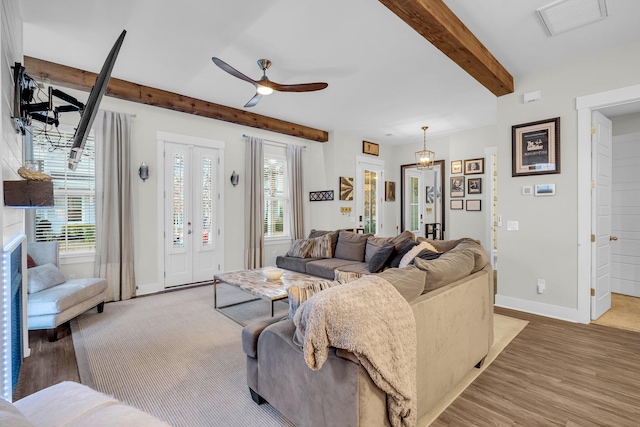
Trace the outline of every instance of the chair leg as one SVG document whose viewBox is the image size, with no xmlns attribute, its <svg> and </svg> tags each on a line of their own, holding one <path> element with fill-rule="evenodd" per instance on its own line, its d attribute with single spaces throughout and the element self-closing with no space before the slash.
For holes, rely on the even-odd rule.
<svg viewBox="0 0 640 427">
<path fill-rule="evenodd" d="M 56 326 L 55 328 L 47 330 L 48 341 L 50 342 L 54 342 L 57 341 L 57 334 L 58 330 Z"/>
<path fill-rule="evenodd" d="M 104 305 L 105 305 L 104 301 L 102 302 L 97 305 L 97 309 L 98 313 L 102 313 L 104 310 Z"/>
<path fill-rule="evenodd" d="M 263 398 L 256 392 L 253 389 L 249 388 L 250 390 L 251 397 L 254 402 L 259 405 L 266 403 L 266 400 Z"/>
</svg>

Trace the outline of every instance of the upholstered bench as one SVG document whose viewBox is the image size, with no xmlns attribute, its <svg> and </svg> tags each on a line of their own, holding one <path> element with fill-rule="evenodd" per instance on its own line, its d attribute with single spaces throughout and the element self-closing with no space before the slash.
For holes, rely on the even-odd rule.
<svg viewBox="0 0 640 427">
<path fill-rule="evenodd" d="M 113 398 L 80 384 L 72 382 L 63 382 L 32 394 L 11 404 L 0 397 L 0 425 L 5 426 L 25 427 L 66 426 L 85 426 L 100 427 L 104 426 L 133 427 L 168 427 L 168 425 L 160 420 L 135 408 L 128 406 Z"/>
<path fill-rule="evenodd" d="M 57 268 L 59 260 L 58 242 L 37 242 L 35 243 L 28 243 L 27 252 L 38 267 L 27 269 L 29 288 L 27 313 L 29 330 L 47 329 L 49 341 L 55 341 L 57 337 L 57 327 L 67 321 L 96 306 L 99 313 L 103 311 L 107 287 L 107 280 L 100 278 L 82 278 L 66 280 Z"/>
</svg>

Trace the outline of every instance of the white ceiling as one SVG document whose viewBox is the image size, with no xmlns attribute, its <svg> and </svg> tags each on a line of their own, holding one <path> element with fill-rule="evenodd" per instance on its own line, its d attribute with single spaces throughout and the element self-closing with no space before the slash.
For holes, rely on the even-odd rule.
<svg viewBox="0 0 640 427">
<path fill-rule="evenodd" d="M 304 93 L 276 93 L 265 97 L 249 111 L 329 131 L 347 132 L 381 143 L 415 143 L 423 141 L 421 126 L 429 125 L 428 137 L 432 137 L 491 124 L 496 121 L 496 97 L 376 0 L 183 0 L 179 2 L 164 0 L 68 0 L 58 1 L 20 0 L 24 22 L 24 54 L 97 73 L 122 29 L 128 32 L 111 76 L 240 109 L 256 92 L 253 86 L 227 74 L 212 63 L 211 57 L 215 55 L 255 80 L 262 75 L 255 61 L 261 58 L 269 58 L 273 63 L 267 74 L 271 80 L 285 84 L 325 81 L 330 85 L 324 91 Z M 553 0 L 445 0 L 445 2 L 517 80 L 518 76 L 603 50 L 640 40 L 640 0 L 607 0 L 609 17 L 594 24 L 552 37 L 548 36 L 535 11 Z"/>
</svg>

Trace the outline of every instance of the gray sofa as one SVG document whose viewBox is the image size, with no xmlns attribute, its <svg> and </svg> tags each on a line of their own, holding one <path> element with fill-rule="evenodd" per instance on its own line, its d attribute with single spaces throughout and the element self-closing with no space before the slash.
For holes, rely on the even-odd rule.
<svg viewBox="0 0 640 427">
<path fill-rule="evenodd" d="M 276 257 L 276 265 L 281 268 L 333 280 L 336 270 L 345 273 L 370 274 L 369 263 L 378 250 L 386 244 L 392 244 L 396 246 L 407 240 L 414 240 L 414 235 L 410 232 L 404 232 L 397 236 L 385 238 L 378 238 L 370 234 L 359 234 L 346 230 L 329 231 L 317 230 L 312 230 L 308 239 L 313 239 L 327 234 L 331 235 L 332 256 L 327 258 L 309 257 L 302 258 L 285 255 Z"/>
<path fill-rule="evenodd" d="M 424 272 L 414 285 L 424 289 L 422 294 L 410 302 L 417 326 L 417 383 L 418 419 L 424 416 L 455 385 L 471 370 L 481 365 L 493 342 L 493 286 L 492 269 L 484 249 L 475 241 L 463 239 L 455 241 L 429 241 L 444 254 L 434 261 L 415 260 L 415 264 Z M 388 426 L 386 396 L 374 383 L 357 359 L 348 351 L 332 348 L 328 359 L 320 370 L 314 371 L 306 366 L 302 349 L 294 343 L 295 325 L 291 319 L 276 320 L 271 319 L 247 325 L 242 332 L 243 349 L 247 356 L 247 379 L 252 397 L 258 404 L 267 401 L 297 426 Z"/>
</svg>

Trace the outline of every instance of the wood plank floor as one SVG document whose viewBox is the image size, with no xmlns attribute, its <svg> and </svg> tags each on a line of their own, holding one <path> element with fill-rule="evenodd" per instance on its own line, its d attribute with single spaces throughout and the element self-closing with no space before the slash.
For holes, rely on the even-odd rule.
<svg viewBox="0 0 640 427">
<path fill-rule="evenodd" d="M 529 324 L 498 357 L 432 425 L 438 427 L 449 426 L 640 426 L 640 333 L 596 325 L 580 325 L 504 309 L 496 308 L 496 313 L 528 320 Z M 60 332 L 61 337 L 57 343 L 48 343 L 45 332 L 30 332 L 31 357 L 25 359 L 16 392 L 21 398 L 49 385 L 65 380 L 79 381 L 70 330 L 66 325 Z"/>
</svg>

